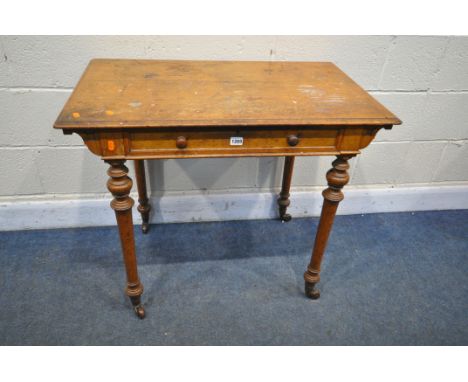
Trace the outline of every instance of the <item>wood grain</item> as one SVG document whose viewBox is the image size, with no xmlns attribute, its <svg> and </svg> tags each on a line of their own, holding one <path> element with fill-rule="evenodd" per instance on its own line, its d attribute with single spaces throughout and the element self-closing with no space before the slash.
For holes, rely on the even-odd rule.
<svg viewBox="0 0 468 382">
<path fill-rule="evenodd" d="M 134 236 L 132 215 L 133 199 L 129 196 L 132 186 L 132 181 L 128 176 L 128 169 L 124 164 L 124 160 L 107 161 L 110 166 L 108 170 L 109 179 L 107 183 L 107 187 L 114 197 L 111 203 L 111 207 L 115 212 L 118 227 L 127 278 L 126 292 L 130 299 L 134 308 L 135 312 L 139 318 L 145 318 L 145 313 L 144 308 L 141 304 L 141 296 L 143 292 L 143 286 L 139 279 L 137 265 Z"/>
<path fill-rule="evenodd" d="M 170 128 L 162 130 L 157 128 L 97 129 L 78 130 L 77 132 L 83 139 L 90 151 L 104 159 L 156 159 L 222 157 L 307 156 L 351 154 L 359 154 L 361 149 L 367 146 L 382 127 L 344 126 L 339 127 L 333 126 L 302 127 L 292 126 L 287 130 L 283 127 L 242 127 L 234 128 L 221 126 L 215 129 L 208 127 L 200 127 L 196 129 L 182 128 Z M 243 137 L 243 144 L 239 146 L 230 145 L 230 137 Z M 294 135 L 295 139 L 293 144 L 291 139 Z"/>
<path fill-rule="evenodd" d="M 394 125 L 402 122 L 332 63 L 326 62 L 173 61 L 97 59 L 91 61 L 56 122 L 54 127 L 64 129 L 152 127 L 186 126 L 195 127 L 199 126 L 320 125 Z"/>
<path fill-rule="evenodd" d="M 306 296 L 312 299 L 318 299 L 321 293 L 316 289 L 316 285 L 320 280 L 320 273 L 321 263 L 323 258 L 338 206 L 340 202 L 344 199 L 344 193 L 340 190 L 348 183 L 349 179 L 348 171 L 350 167 L 348 161 L 353 156 L 349 155 L 347 156 L 338 156 L 336 160 L 332 162 L 332 169 L 329 170 L 326 175 L 328 186 L 322 193 L 324 200 L 311 258 L 310 262 L 304 275 L 305 285 L 305 292 Z"/>
</svg>

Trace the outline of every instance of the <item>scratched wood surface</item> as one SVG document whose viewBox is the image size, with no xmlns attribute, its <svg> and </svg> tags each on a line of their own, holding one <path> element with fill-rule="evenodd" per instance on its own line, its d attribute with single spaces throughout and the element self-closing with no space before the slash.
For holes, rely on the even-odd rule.
<svg viewBox="0 0 468 382">
<path fill-rule="evenodd" d="M 376 126 L 400 124 L 400 120 L 372 97 L 332 63 L 323 62 L 174 61 L 97 59 L 91 61 L 56 122 L 54 127 L 64 129 L 99 128 L 129 128 L 183 126 L 187 127 L 206 126 L 341 125 L 353 125 Z"/>
</svg>

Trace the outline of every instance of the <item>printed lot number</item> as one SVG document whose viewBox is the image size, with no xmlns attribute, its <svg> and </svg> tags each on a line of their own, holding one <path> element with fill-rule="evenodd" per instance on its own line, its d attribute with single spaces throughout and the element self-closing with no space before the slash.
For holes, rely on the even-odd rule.
<svg viewBox="0 0 468 382">
<path fill-rule="evenodd" d="M 234 146 L 243 145 L 243 137 L 230 137 L 230 145 L 236 145 Z"/>
</svg>

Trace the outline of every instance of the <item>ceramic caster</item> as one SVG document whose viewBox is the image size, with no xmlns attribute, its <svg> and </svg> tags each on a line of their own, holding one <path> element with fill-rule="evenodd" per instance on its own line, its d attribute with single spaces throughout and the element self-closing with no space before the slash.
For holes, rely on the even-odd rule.
<svg viewBox="0 0 468 382">
<path fill-rule="evenodd" d="M 305 282 L 305 295 L 309 298 L 315 300 L 320 298 L 320 292 L 319 290 L 315 288 L 316 283 L 311 283 Z"/>
<path fill-rule="evenodd" d="M 141 305 L 139 305 L 134 307 L 135 314 L 136 314 L 138 318 L 143 319 L 145 318 L 145 310 L 143 306 Z"/>
<path fill-rule="evenodd" d="M 289 214 L 285 214 L 281 216 L 280 217 L 281 221 L 284 222 L 289 222 L 292 218 L 293 217 Z"/>
</svg>

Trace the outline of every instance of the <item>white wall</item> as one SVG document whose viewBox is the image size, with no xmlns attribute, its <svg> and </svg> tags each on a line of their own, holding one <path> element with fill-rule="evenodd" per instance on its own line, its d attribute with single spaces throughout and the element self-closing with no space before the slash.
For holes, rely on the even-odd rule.
<svg viewBox="0 0 468 382">
<path fill-rule="evenodd" d="M 79 136 L 65 136 L 51 126 L 89 60 L 97 57 L 117 58 L 272 60 L 317 60 L 334 62 L 405 122 L 389 131 L 381 131 L 376 140 L 357 158 L 352 160 L 350 190 L 365 186 L 369 189 L 418 186 L 435 187 L 468 184 L 468 37 L 368 36 L 253 36 L 247 37 L 225 36 L 180 36 L 144 37 L 90 36 L 77 37 L 63 36 L 1 36 L 0 45 L 0 201 L 7 208 L 32 200 L 75 200 L 81 198 L 108 198 L 106 187 L 106 164 L 85 149 Z M 148 168 L 153 194 L 178 195 L 203 191 L 204 195 L 222 192 L 271 191 L 280 186 L 282 158 L 217 159 L 153 161 Z M 298 158 L 293 181 L 295 192 L 325 185 L 325 172 L 330 167 L 331 157 L 316 158 Z M 195 218 L 187 212 L 186 221 Z"/>
</svg>

